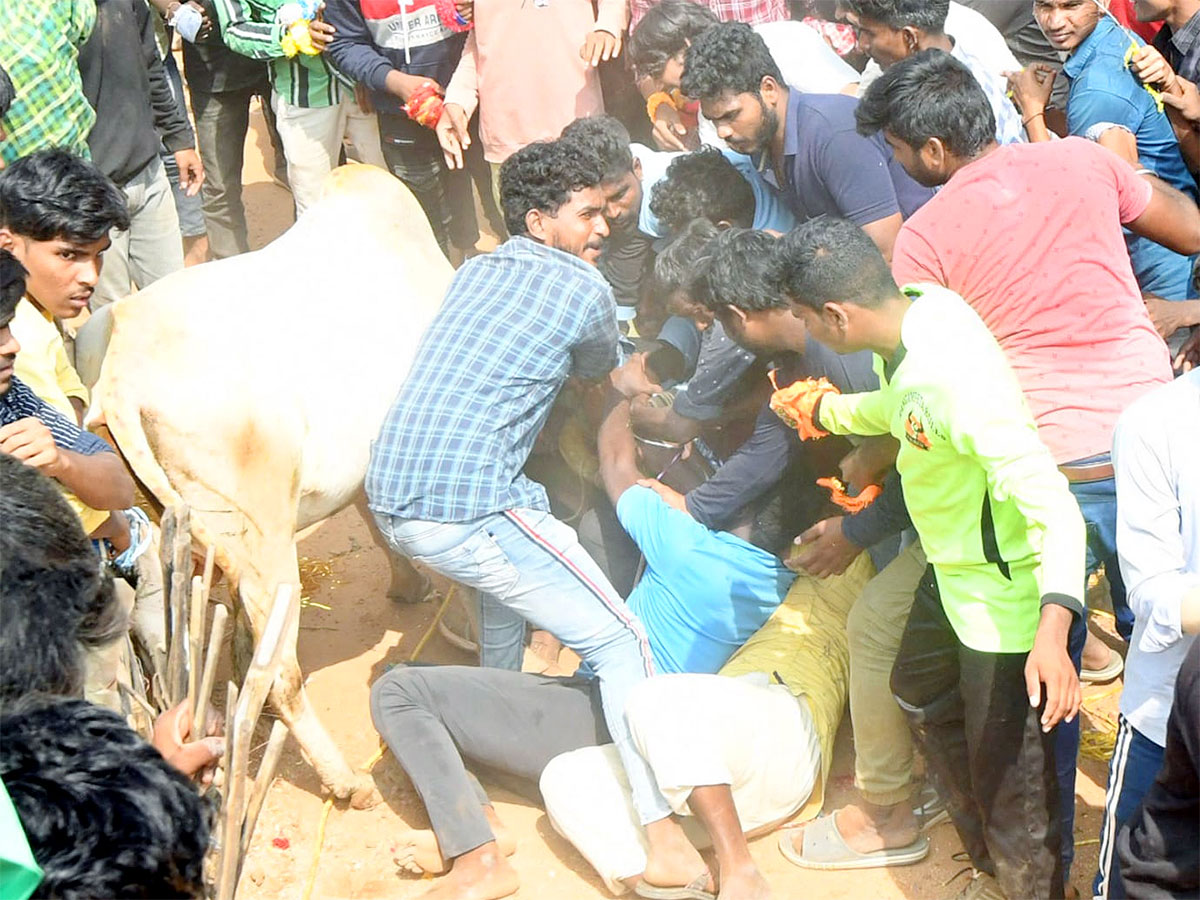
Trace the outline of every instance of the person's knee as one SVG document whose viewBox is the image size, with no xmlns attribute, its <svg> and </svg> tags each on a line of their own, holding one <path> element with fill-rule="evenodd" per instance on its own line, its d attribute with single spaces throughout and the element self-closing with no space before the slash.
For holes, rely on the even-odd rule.
<svg viewBox="0 0 1200 900">
<path fill-rule="evenodd" d="M 426 707 L 428 694 L 425 683 L 425 674 L 421 668 L 402 664 L 396 666 L 387 672 L 373 684 L 370 691 L 370 709 L 373 723 L 381 733 L 388 717 L 415 707 Z"/>
</svg>

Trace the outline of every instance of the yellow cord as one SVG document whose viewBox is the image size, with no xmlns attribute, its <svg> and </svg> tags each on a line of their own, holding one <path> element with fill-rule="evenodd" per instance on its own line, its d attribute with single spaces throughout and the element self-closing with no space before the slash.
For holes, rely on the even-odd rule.
<svg viewBox="0 0 1200 900">
<path fill-rule="evenodd" d="M 324 841 L 327 822 L 334 803 L 334 799 L 331 795 L 323 805 L 312 859 L 304 891 L 301 900 L 310 900 L 315 883 Z M 410 661 L 415 661 L 427 643 L 436 627 L 444 615 L 455 592 L 456 586 L 451 586 L 433 619 L 424 634 L 411 654 Z M 369 774 L 387 751 L 386 745 L 381 744 L 361 768 Z"/>
</svg>

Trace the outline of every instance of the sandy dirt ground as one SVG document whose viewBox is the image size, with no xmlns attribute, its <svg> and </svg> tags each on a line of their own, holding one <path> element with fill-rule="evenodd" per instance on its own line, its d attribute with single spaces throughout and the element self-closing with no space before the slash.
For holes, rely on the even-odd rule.
<svg viewBox="0 0 1200 900">
<path fill-rule="evenodd" d="M 369 685 L 393 664 L 407 661 L 433 619 L 437 604 L 397 605 L 386 599 L 387 565 L 358 514 L 350 508 L 327 522 L 300 543 L 306 604 L 302 610 L 298 651 L 310 696 L 321 719 L 354 766 L 366 762 L 380 745 L 368 712 Z M 365 812 L 335 803 L 328 818 L 321 848 L 318 834 L 325 794 L 294 741 L 289 741 L 246 862 L 238 896 L 242 900 L 301 900 L 317 859 L 313 898 L 416 898 L 429 887 L 429 879 L 401 873 L 393 861 L 396 833 L 407 827 L 428 827 L 423 808 L 409 781 L 389 754 L 373 769 L 384 803 Z M 953 897 L 964 884 L 966 876 L 953 877 L 964 865 L 951 857 L 962 849 L 951 826 L 943 824 L 932 831 L 932 852 L 924 863 L 904 868 L 832 873 L 799 870 L 782 858 L 771 835 L 752 842 L 752 851 L 778 898 L 822 897 L 830 900 Z M 512 826 L 520 841 L 513 861 L 523 884 L 517 897 L 569 900 L 610 896 L 582 858 L 551 827 L 543 811 L 518 795 L 490 786 L 500 817 Z M 247 143 L 246 204 L 255 248 L 276 237 L 291 221 L 291 197 L 268 176 L 262 159 L 268 146 L 259 112 Z M 1087 897 L 1095 862 L 1106 771 L 1105 762 L 1081 759 L 1077 795 L 1075 883 Z M 852 794 L 853 740 L 846 720 L 839 736 L 826 810 L 837 807 Z M 1085 704 L 1098 712 L 1084 714 L 1084 730 L 1105 726 L 1100 716 L 1114 716 L 1115 698 L 1111 685 L 1085 690 Z M 474 661 L 435 632 L 420 656 L 423 661 L 462 664 Z M 258 757 L 269 729 L 270 709 L 260 723 Z"/>
</svg>

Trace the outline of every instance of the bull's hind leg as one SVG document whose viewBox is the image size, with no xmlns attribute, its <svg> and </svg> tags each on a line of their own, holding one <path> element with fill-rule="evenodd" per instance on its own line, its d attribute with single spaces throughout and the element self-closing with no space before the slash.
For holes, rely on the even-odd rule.
<svg viewBox="0 0 1200 900">
<path fill-rule="evenodd" d="M 296 739 L 324 785 L 339 799 L 348 799 L 355 808 L 367 808 L 380 802 L 381 798 L 370 775 L 352 769 L 316 714 L 305 690 L 296 652 L 299 621 L 285 637 L 280 671 L 268 695 L 273 705 Z M 299 577 L 294 543 L 288 551 L 288 561 L 274 568 L 275 578 L 261 580 L 258 572 L 247 572 L 239 586 L 240 594 L 256 640 L 261 636 L 265 627 L 275 586 L 281 583 L 290 583 L 299 591 Z M 365 701 L 362 712 L 364 717 L 369 715 Z"/>
<path fill-rule="evenodd" d="M 373 514 L 368 507 L 365 493 L 361 493 L 356 501 L 356 507 L 367 526 L 375 543 L 387 556 L 389 564 L 391 580 L 387 593 L 388 598 L 393 601 L 407 603 L 417 603 L 425 600 L 431 588 L 429 580 L 414 568 L 408 558 L 389 547 L 388 543 L 379 530 Z"/>
</svg>

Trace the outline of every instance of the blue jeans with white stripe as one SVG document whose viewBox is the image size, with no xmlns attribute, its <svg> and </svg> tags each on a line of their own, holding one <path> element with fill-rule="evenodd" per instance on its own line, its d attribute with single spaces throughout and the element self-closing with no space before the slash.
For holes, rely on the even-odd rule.
<svg viewBox="0 0 1200 900">
<path fill-rule="evenodd" d="M 1101 832 L 1101 842 L 1098 869 L 1093 885 L 1093 896 L 1105 898 L 1124 898 L 1126 895 L 1120 873 L 1116 850 L 1117 835 L 1121 828 L 1136 810 L 1155 779 L 1163 763 L 1164 749 L 1136 730 L 1122 714 L 1119 719 L 1113 755 L 1111 760 Z"/>
<path fill-rule="evenodd" d="M 481 666 L 520 670 L 526 621 L 551 633 L 580 656 L 598 678 L 606 722 L 629 778 L 634 805 L 643 824 L 660 820 L 672 814 L 648 766 L 631 741 L 624 717 L 625 699 L 633 686 L 656 672 L 645 629 L 581 545 L 574 530 L 544 511 L 514 508 L 465 523 L 441 523 L 375 514 L 381 531 L 391 548 L 459 583 L 477 589 L 480 598 Z"/>
</svg>

